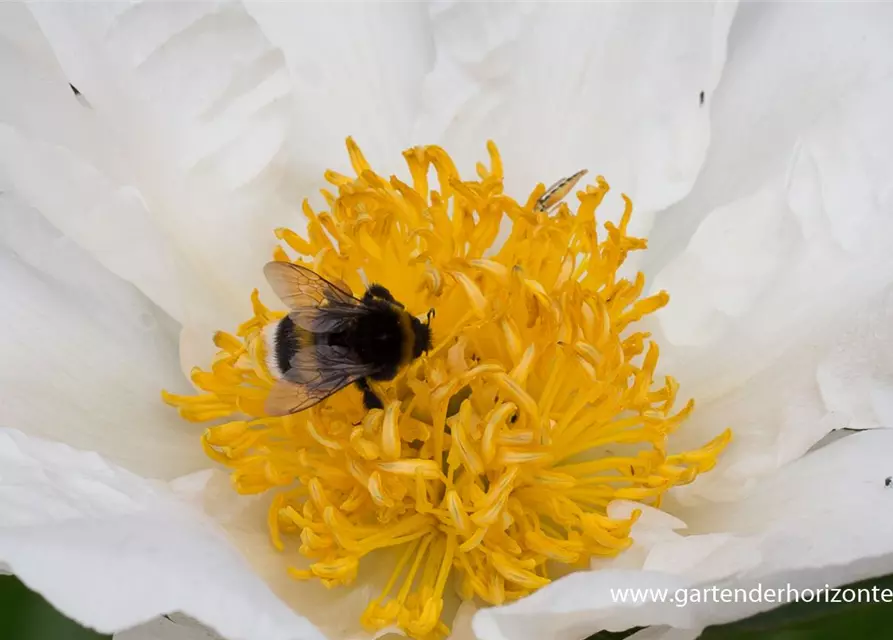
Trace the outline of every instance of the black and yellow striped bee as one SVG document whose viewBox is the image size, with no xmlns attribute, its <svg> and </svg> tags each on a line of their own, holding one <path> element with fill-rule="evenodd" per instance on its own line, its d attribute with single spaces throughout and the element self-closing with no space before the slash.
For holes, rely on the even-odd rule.
<svg viewBox="0 0 893 640">
<path fill-rule="evenodd" d="M 384 381 L 393 379 L 401 368 L 431 349 L 430 310 L 426 324 L 411 315 L 382 285 L 370 285 L 361 300 L 306 267 L 286 262 L 270 262 L 263 269 L 268 282 L 290 312 L 268 332 L 267 367 L 278 379 L 266 401 L 266 412 L 272 416 L 287 415 L 305 410 L 352 383 L 356 383 L 363 393 L 363 401 L 367 409 L 382 408 L 382 403 L 369 386 L 368 380 Z"/>
</svg>

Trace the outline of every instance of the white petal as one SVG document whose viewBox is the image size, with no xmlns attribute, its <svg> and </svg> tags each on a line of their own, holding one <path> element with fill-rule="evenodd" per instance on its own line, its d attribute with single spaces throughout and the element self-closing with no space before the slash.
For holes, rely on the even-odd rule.
<svg viewBox="0 0 893 640">
<path fill-rule="evenodd" d="M 229 640 L 290 640 L 323 638 L 310 624 L 283 604 L 253 572 L 218 528 L 159 484 L 150 482 L 109 464 L 96 454 L 80 452 L 63 445 L 26 437 L 18 431 L 2 430 L 0 434 L 0 510 L 4 515 L 0 530 L 0 556 L 29 587 L 36 590 L 67 616 L 103 632 L 117 631 L 146 621 L 162 613 L 180 610 L 212 627 Z"/>
<path fill-rule="evenodd" d="M 893 289 L 889 285 L 864 308 L 853 314 L 846 329 L 833 343 L 818 366 L 817 379 L 822 398 L 828 410 L 846 417 L 847 426 L 856 429 L 872 428 L 893 425 L 893 321 Z"/>
<path fill-rule="evenodd" d="M 217 320 L 223 326 L 236 321 L 252 287 L 260 281 L 260 266 L 268 259 L 274 240 L 272 229 L 291 220 L 300 200 L 293 187 L 289 142 L 292 93 L 284 60 L 241 6 L 232 4 L 147 2 L 132 4 L 30 5 L 67 78 L 84 94 L 98 123 L 113 136 L 116 163 L 99 169 L 138 190 L 156 228 L 165 235 L 170 248 L 153 259 L 163 262 L 171 252 L 186 261 L 178 266 L 184 277 L 196 277 L 211 298 L 230 301 Z M 47 211 L 52 221 L 94 253 L 118 252 L 105 263 L 117 268 L 131 249 L 134 226 L 108 230 L 94 220 Z M 151 288 L 178 287 L 177 278 L 143 263 L 136 272 L 121 273 L 152 295 Z M 146 282 L 138 276 L 148 275 L 157 280 Z M 149 260 L 138 253 L 132 260 Z"/>
<path fill-rule="evenodd" d="M 131 187 L 117 185 L 95 167 L 62 147 L 52 146 L 21 135 L 18 131 L 0 123 L 0 181 L 8 183 L 8 189 L 24 202 L 34 207 L 62 233 L 85 248 L 106 268 L 137 286 L 149 297 L 179 321 L 208 328 L 206 336 L 215 323 L 238 317 L 235 300 L 225 301 L 208 289 L 167 235 L 159 229 L 140 192 Z"/>
<path fill-rule="evenodd" d="M 640 516 L 635 522 L 632 534 L 633 544 L 621 554 L 612 558 L 595 558 L 590 561 L 590 569 L 597 571 L 612 569 L 639 569 L 644 567 L 650 552 L 658 544 L 680 539 L 681 535 L 677 532 L 687 528 L 684 522 L 665 512 L 645 505 L 628 501 L 615 501 L 609 505 L 609 516 L 619 519 L 629 519 L 633 510 L 640 510 Z"/>
<path fill-rule="evenodd" d="M 434 50 L 426 3 L 285 3 L 251 2 L 245 5 L 270 41 L 283 51 L 290 74 L 294 96 L 292 124 L 299 143 L 294 154 L 300 164 L 303 196 L 311 195 L 322 183 L 322 170 L 330 167 L 346 173 L 350 171 L 344 144 L 345 136 L 353 135 L 375 170 L 385 174 L 396 171 L 407 173 L 401 152 L 410 146 L 433 142 L 413 138 L 415 123 L 419 115 L 422 81 L 433 66 Z"/>
<path fill-rule="evenodd" d="M 651 626 L 640 630 L 633 634 L 627 637 L 631 640 L 694 640 L 700 636 L 700 631 L 696 631 L 684 629 L 676 629 L 665 626 Z"/>
<path fill-rule="evenodd" d="M 719 469 L 691 487 L 691 492 L 717 495 L 747 489 L 747 482 L 802 454 L 834 427 L 878 425 L 875 415 L 889 415 L 883 382 L 875 390 L 873 379 L 876 360 L 863 357 L 867 353 L 883 354 L 893 335 L 871 330 L 870 314 L 883 314 L 882 292 L 893 280 L 893 259 L 887 239 L 893 231 L 893 197 L 887 176 L 893 169 L 893 124 L 887 116 L 893 106 L 893 91 L 885 81 L 854 89 L 827 107 L 822 115 L 801 128 L 795 144 L 786 152 L 786 168 L 770 175 L 749 194 L 719 206 L 703 220 L 686 248 L 655 277 L 654 288 L 670 291 L 671 304 L 657 315 L 664 367 L 681 381 L 683 394 L 694 396 L 701 404 L 677 443 L 684 447 L 730 426 L 737 435 Z M 853 327 L 854 315 L 869 323 Z M 848 354 L 835 355 L 843 346 Z"/>
<path fill-rule="evenodd" d="M 450 622 L 450 635 L 448 640 L 476 640 L 473 628 L 473 618 L 478 608 L 472 601 L 463 601 L 459 607 L 455 616 Z"/>
<path fill-rule="evenodd" d="M 554 640 L 579 640 L 604 629 L 618 631 L 634 627 L 665 624 L 681 628 L 689 628 L 697 625 L 691 609 L 666 603 L 646 605 L 618 604 L 612 597 L 612 588 L 618 593 L 628 589 L 666 589 L 670 593 L 691 584 L 685 577 L 639 570 L 619 569 L 570 574 L 511 605 L 479 610 L 474 619 L 474 630 L 479 640 L 521 640 L 543 638 Z"/>
<path fill-rule="evenodd" d="M 557 640 L 585 637 L 602 629 L 616 630 L 645 625 L 662 625 L 698 631 L 709 625 L 739 619 L 776 606 L 776 602 L 694 602 L 690 591 L 675 593 L 676 588 L 753 589 L 760 583 L 763 589 L 812 588 L 844 584 L 893 571 L 893 511 L 887 508 L 891 490 L 885 486 L 885 476 L 890 474 L 889 452 L 893 446 L 893 432 L 885 430 L 858 434 L 832 444 L 797 461 L 760 484 L 745 502 L 677 512 L 688 524 L 692 535 L 652 545 L 644 570 L 600 570 L 570 575 L 511 605 L 479 611 L 475 619 L 475 631 L 482 640 L 539 638 L 548 636 Z M 666 589 L 677 601 L 621 604 L 610 590 L 625 589 Z M 734 562 L 717 571 L 717 552 Z M 689 597 L 687 606 L 680 606 L 679 597 Z M 750 553 L 750 562 L 741 563 L 743 553 Z"/>
<path fill-rule="evenodd" d="M 711 120 L 711 144 L 702 172 L 690 196 L 660 216 L 650 239 L 648 254 L 661 264 L 683 248 L 700 221 L 716 208 L 759 192 L 763 185 L 783 178 L 788 170 L 790 154 L 801 137 L 815 131 L 817 121 L 840 109 L 850 98 L 886 81 L 893 66 L 893 7 L 885 3 L 848 5 L 843 3 L 756 3 L 741 4 L 728 39 L 728 54 L 722 78 L 714 94 L 707 97 Z M 849 164 L 853 158 L 847 153 L 839 159 Z"/>
<path fill-rule="evenodd" d="M 115 133 L 97 117 L 96 110 L 80 105 L 40 31 L 25 6 L 7 3 L 0 6 L 0 80 L 13 99 L 5 101 L 0 110 L 0 187 L 40 210 L 60 231 L 89 250 L 100 263 L 132 282 L 176 319 L 207 326 L 230 313 L 238 317 L 236 301 L 218 298 L 190 265 L 186 246 L 178 246 L 136 188 L 127 180 L 126 164 L 116 146 Z"/>
<path fill-rule="evenodd" d="M 281 553 L 272 546 L 266 526 L 271 495 L 243 496 L 235 494 L 228 475 L 218 470 L 211 473 L 200 473 L 179 481 L 177 491 L 197 509 L 203 511 L 227 532 L 228 537 L 249 562 L 254 573 L 262 579 L 280 599 L 319 628 L 328 640 L 369 640 L 360 622 L 360 616 L 372 599 L 379 596 L 399 557 L 399 550 L 366 556 L 361 560 L 358 580 L 349 588 L 328 589 L 318 581 L 298 581 L 288 576 L 287 567 L 307 568 L 311 561 L 298 553 L 297 548 L 301 543 L 298 536 L 282 536 L 287 549 Z"/>
<path fill-rule="evenodd" d="M 816 588 L 846 584 L 893 572 L 893 513 L 888 508 L 892 492 L 885 480 L 893 473 L 889 453 L 893 444 L 893 431 L 883 429 L 851 435 L 813 452 L 785 468 L 758 486 L 751 496 L 737 504 L 716 505 L 708 508 L 682 510 L 678 512 L 694 532 L 720 530 L 754 541 L 763 556 L 760 564 L 737 579 L 736 587 L 761 583 L 763 587 L 784 588 L 788 584 L 800 588 Z M 706 612 L 708 624 L 721 623 L 770 608 L 768 603 L 744 603 L 740 608 L 723 605 Z"/>
<path fill-rule="evenodd" d="M 175 614 L 157 618 L 144 624 L 114 634 L 114 640 L 223 640 L 218 634 L 193 620 L 179 614 Z"/>
<path fill-rule="evenodd" d="M 52 52 L 47 45 L 39 28 L 24 3 L 3 3 L 0 8 L 0 76 L 3 80 L 5 100 L 0 103 L 0 121 L 14 125 L 28 135 L 69 147 L 92 149 L 89 127 L 84 126 L 84 110 L 78 103 Z"/>
<path fill-rule="evenodd" d="M 734 3 L 701 3 L 685 5 L 598 3 L 484 3 L 442 2 L 432 5 L 438 65 L 426 81 L 425 116 L 420 125 L 420 137 L 441 140 L 467 171 L 483 153 L 485 140 L 493 138 L 505 158 L 508 193 L 523 199 L 539 181 L 548 184 L 583 168 L 605 176 L 611 185 L 632 197 L 640 214 L 633 218 L 638 230 L 647 229 L 650 213 L 682 198 L 694 182 L 709 144 L 709 111 L 700 104 L 700 92 L 711 93 L 719 80 L 725 56 L 725 39 L 736 8 Z"/>
<path fill-rule="evenodd" d="M 0 405 L 0 424 L 13 425 L 32 434 L 54 438 L 82 448 L 101 452 L 111 460 L 141 474 L 167 478 L 208 466 L 197 440 L 200 430 L 181 421 L 175 411 L 161 402 L 160 389 L 188 389 L 180 374 L 177 352 L 178 326 L 131 285 L 114 276 L 38 214 L 7 194 L 0 194 L 0 260 L 3 276 L 3 294 L 0 298 L 0 386 L 3 390 L 3 401 Z"/>
</svg>

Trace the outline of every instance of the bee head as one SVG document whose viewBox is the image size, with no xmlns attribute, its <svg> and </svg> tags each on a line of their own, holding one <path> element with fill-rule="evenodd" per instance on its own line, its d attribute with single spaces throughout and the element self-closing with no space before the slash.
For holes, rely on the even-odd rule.
<svg viewBox="0 0 893 640">
<path fill-rule="evenodd" d="M 431 349 L 431 345 L 432 337 L 430 327 L 430 320 L 433 315 L 433 308 L 428 314 L 428 323 L 422 323 L 418 318 L 412 317 L 412 324 L 414 336 L 413 351 L 413 358 L 417 358 Z"/>
</svg>

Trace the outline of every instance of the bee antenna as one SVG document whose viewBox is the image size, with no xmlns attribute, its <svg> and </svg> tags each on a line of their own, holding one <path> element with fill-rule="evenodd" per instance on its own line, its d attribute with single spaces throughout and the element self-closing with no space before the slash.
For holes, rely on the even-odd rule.
<svg viewBox="0 0 893 640">
<path fill-rule="evenodd" d="M 427 313 L 427 321 L 430 326 L 431 319 L 435 316 L 435 309 L 431 307 Z"/>
</svg>

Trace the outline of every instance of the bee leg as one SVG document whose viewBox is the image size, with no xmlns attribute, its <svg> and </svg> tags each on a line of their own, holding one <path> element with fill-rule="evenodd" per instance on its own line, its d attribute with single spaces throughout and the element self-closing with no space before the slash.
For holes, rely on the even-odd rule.
<svg viewBox="0 0 893 640">
<path fill-rule="evenodd" d="M 362 301 L 367 304 L 376 299 L 385 300 L 402 308 L 404 305 L 395 300 L 395 299 L 388 289 L 381 285 L 377 284 L 371 284 L 365 293 Z"/>
<path fill-rule="evenodd" d="M 378 397 L 370 387 L 366 378 L 361 378 L 356 381 L 356 386 L 363 392 L 363 404 L 367 410 L 376 409 L 383 409 L 383 404 Z"/>
</svg>

